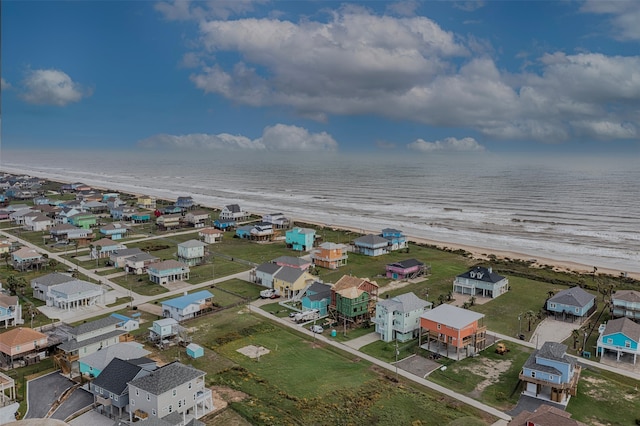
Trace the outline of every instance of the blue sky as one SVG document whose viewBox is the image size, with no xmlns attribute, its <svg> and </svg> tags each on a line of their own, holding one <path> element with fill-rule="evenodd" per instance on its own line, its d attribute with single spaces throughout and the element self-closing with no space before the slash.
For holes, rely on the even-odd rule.
<svg viewBox="0 0 640 426">
<path fill-rule="evenodd" d="M 104 148 L 305 151 L 324 150 L 413 153 L 417 155 L 448 151 L 640 153 L 640 7 L 633 1 L 366 1 L 362 2 L 237 0 L 233 1 L 9 1 L 2 2 L 2 148 Z"/>
</svg>

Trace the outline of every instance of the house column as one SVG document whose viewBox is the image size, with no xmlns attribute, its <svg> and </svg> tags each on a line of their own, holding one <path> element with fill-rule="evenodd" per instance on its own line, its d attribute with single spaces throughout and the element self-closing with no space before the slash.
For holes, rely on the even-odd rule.
<svg viewBox="0 0 640 426">
<path fill-rule="evenodd" d="M 620 361 L 620 357 L 621 351 L 619 350 L 617 350 L 617 359 L 618 363 Z"/>
</svg>

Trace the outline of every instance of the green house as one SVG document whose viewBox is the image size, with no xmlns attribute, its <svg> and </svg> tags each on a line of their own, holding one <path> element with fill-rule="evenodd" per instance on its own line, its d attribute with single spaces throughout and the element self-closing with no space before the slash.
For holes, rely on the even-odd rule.
<svg viewBox="0 0 640 426">
<path fill-rule="evenodd" d="M 90 229 L 91 227 L 96 225 L 97 221 L 96 216 L 92 214 L 88 213 L 79 213 L 68 218 L 69 223 L 77 227 L 85 229 Z"/>
</svg>

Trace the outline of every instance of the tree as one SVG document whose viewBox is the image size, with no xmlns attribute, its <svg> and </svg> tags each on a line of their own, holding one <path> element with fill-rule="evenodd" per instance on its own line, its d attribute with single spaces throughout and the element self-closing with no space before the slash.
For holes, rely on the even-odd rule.
<svg viewBox="0 0 640 426">
<path fill-rule="evenodd" d="M 58 265 L 58 261 L 56 259 L 52 258 L 50 258 L 48 262 L 48 264 L 49 268 L 53 269 L 53 270 L 55 273 Z"/>
<path fill-rule="evenodd" d="M 35 306 L 32 302 L 28 302 L 25 306 L 25 308 L 27 315 L 30 319 L 30 328 L 33 328 L 33 320 L 36 315 L 37 315 L 38 311 Z"/>
<path fill-rule="evenodd" d="M 8 289 L 9 290 L 11 295 L 15 295 L 17 292 L 17 288 L 18 282 L 17 277 L 13 274 L 12 274 L 7 277 L 7 281 L 6 281 Z"/>
<path fill-rule="evenodd" d="M 573 339 L 573 347 L 574 351 L 577 347 L 577 344 L 580 338 L 580 330 L 578 329 L 574 329 L 571 334 L 571 335 Z"/>
<path fill-rule="evenodd" d="M 447 300 L 450 301 L 452 300 L 453 294 L 452 290 L 449 290 L 447 294 Z"/>
<path fill-rule="evenodd" d="M 443 294 L 440 294 L 438 297 L 438 301 L 441 306 L 444 302 L 446 298 L 447 297 Z"/>
<path fill-rule="evenodd" d="M 549 299 L 555 295 L 555 291 L 553 290 L 549 290 L 547 293 L 548 299 Z"/>
<path fill-rule="evenodd" d="M 95 246 L 96 254 L 96 269 L 99 265 L 99 261 L 100 253 L 102 249 L 102 247 L 101 245 L 97 245 Z"/>
<path fill-rule="evenodd" d="M 9 266 L 9 261 L 11 258 L 11 254 L 9 252 L 6 252 L 2 253 L 2 258 L 3 260 L 4 258 L 7 269 Z"/>
<path fill-rule="evenodd" d="M 531 310 L 529 310 L 524 313 L 524 319 L 528 321 L 528 330 L 530 333 L 531 329 L 531 323 L 536 317 L 536 313 Z"/>
<path fill-rule="evenodd" d="M 476 301 L 476 297 L 474 296 L 472 296 L 469 300 L 469 304 L 470 306 L 474 306 Z"/>
<path fill-rule="evenodd" d="M 72 243 L 75 248 L 75 254 L 77 257 L 78 253 L 78 240 L 74 240 Z"/>
</svg>

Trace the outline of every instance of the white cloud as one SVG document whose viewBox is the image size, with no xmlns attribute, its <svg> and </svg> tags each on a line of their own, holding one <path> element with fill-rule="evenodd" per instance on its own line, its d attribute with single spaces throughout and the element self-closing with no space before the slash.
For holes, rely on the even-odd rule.
<svg viewBox="0 0 640 426">
<path fill-rule="evenodd" d="M 298 22 L 274 19 L 203 20 L 199 25 L 202 50 L 192 57 L 195 67 L 190 80 L 204 92 L 225 97 L 237 103 L 256 107 L 281 106 L 292 108 L 301 116 L 321 121 L 329 120 L 332 115 L 370 115 L 443 127 L 467 128 L 498 139 L 529 139 L 547 142 L 557 142 L 589 134 L 625 138 L 640 126 L 640 120 L 635 112 L 640 109 L 640 56 L 610 56 L 588 52 L 570 55 L 563 52 L 551 52 L 536 60 L 538 67 L 526 66 L 524 72 L 512 73 L 499 69 L 492 57 L 496 53 L 488 41 L 469 36 L 463 38 L 444 30 L 436 23 L 424 17 L 377 16 L 361 7 L 349 6 L 330 12 L 328 21 L 316 21 L 306 18 Z M 214 61 L 218 52 L 231 52 L 240 58 L 235 64 Z"/>
<path fill-rule="evenodd" d="M 265 128 L 261 137 L 253 140 L 241 135 L 221 134 L 199 134 L 177 135 L 159 134 L 138 142 L 139 146 L 147 148 L 203 149 L 217 150 L 282 151 L 332 151 L 338 148 L 337 142 L 326 132 L 312 133 L 301 127 L 291 125 L 277 124 Z"/>
<path fill-rule="evenodd" d="M 419 6 L 419 2 L 416 0 L 406 0 L 404 1 L 397 1 L 390 3 L 387 7 L 387 12 L 400 16 L 414 16 L 416 11 Z"/>
<path fill-rule="evenodd" d="M 267 0 L 213 0 L 203 1 L 181 0 L 167 1 L 159 2 L 154 5 L 155 9 L 163 15 L 165 19 L 182 21 L 189 20 L 201 20 L 207 18 L 214 18 L 227 19 L 234 15 L 243 15 L 253 11 L 256 4 L 262 4 L 267 3 Z"/>
<path fill-rule="evenodd" d="M 91 95 L 91 90 L 83 88 L 80 84 L 72 81 L 71 77 L 62 71 L 53 69 L 46 69 L 42 70 L 30 70 L 23 82 L 25 91 L 20 96 L 28 103 L 43 105 L 51 105 L 64 106 L 68 104 L 80 101 L 83 97 L 87 97 Z"/>
<path fill-rule="evenodd" d="M 7 81 L 3 78 L 0 78 L 0 90 L 7 90 L 12 88 L 12 85 Z"/>
<path fill-rule="evenodd" d="M 622 40 L 640 40 L 640 6 L 637 0 L 618 0 L 614 1 L 596 0 L 588 0 L 582 5 L 581 10 L 586 13 L 611 15 L 610 23 L 613 28 L 613 34 L 615 38 Z"/>
<path fill-rule="evenodd" d="M 419 139 L 407 145 L 408 149 L 421 152 L 432 152 L 436 151 L 457 152 L 480 152 L 485 150 L 484 146 L 478 143 L 474 138 L 468 137 L 460 139 L 450 137 L 443 140 L 433 142 L 429 142 L 422 139 Z"/>
<path fill-rule="evenodd" d="M 458 9 L 468 12 L 472 12 L 481 8 L 485 6 L 485 0 L 470 0 L 468 1 L 454 1 L 453 6 Z"/>
</svg>

